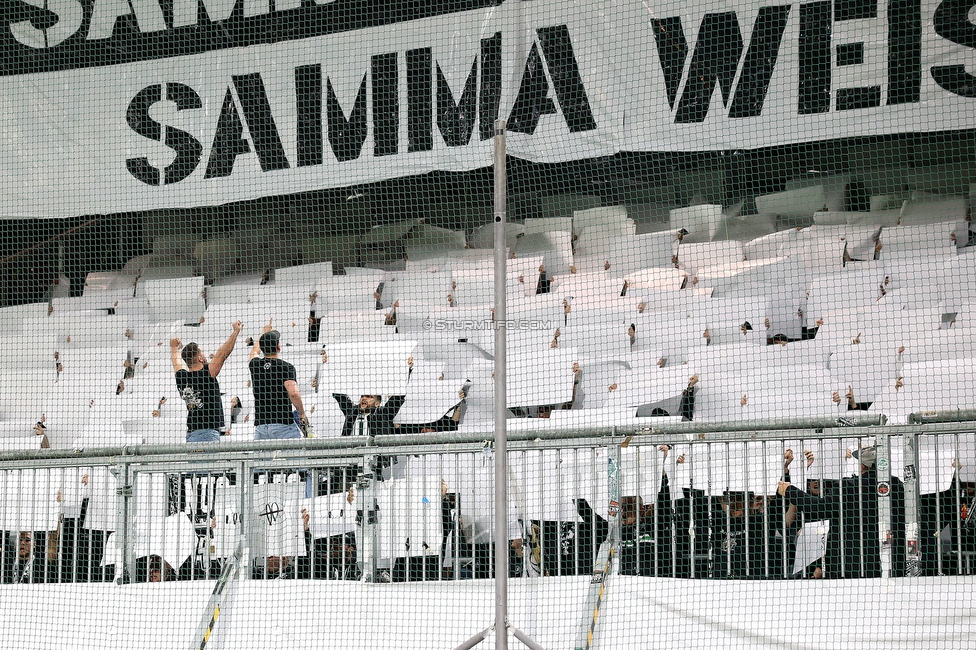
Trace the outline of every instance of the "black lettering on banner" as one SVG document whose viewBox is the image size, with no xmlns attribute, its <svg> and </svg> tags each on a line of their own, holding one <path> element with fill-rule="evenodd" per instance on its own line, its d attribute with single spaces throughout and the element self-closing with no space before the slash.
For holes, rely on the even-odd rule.
<svg viewBox="0 0 976 650">
<path fill-rule="evenodd" d="M 398 80 L 398 62 L 396 53 L 372 56 L 371 65 L 373 116 L 374 156 L 392 155 L 398 153 L 399 117 Z"/>
<path fill-rule="evenodd" d="M 829 112 L 831 100 L 831 18 L 832 8 L 829 0 L 800 5 L 799 57 L 799 91 L 798 114 L 812 114 Z"/>
<path fill-rule="evenodd" d="M 236 156 L 250 152 L 250 147 L 247 141 L 243 137 L 243 124 L 241 120 L 230 88 L 227 88 L 216 130 L 204 178 L 225 177 L 231 175 Z"/>
<path fill-rule="evenodd" d="M 756 18 L 735 91 L 730 106 L 728 99 L 742 53 L 743 42 L 736 14 L 732 12 L 721 14 L 706 14 L 702 21 L 687 79 L 675 119 L 676 123 L 691 123 L 703 121 L 707 115 L 716 80 L 722 89 L 723 103 L 729 106 L 729 117 L 735 118 L 760 116 L 790 12 L 791 5 L 761 7 Z M 670 106 L 674 110 L 688 52 L 688 47 L 679 16 L 651 21 Z"/>
<path fill-rule="evenodd" d="M 148 113 L 151 106 L 161 101 L 162 97 L 162 87 L 159 83 L 147 87 L 138 92 L 128 106 L 126 118 L 129 126 L 137 133 L 149 139 L 160 141 L 162 137 L 162 126 L 150 117 Z"/>
<path fill-rule="evenodd" d="M 684 88 L 679 101 L 675 118 L 675 123 L 691 123 L 703 121 L 707 114 L 716 82 L 720 85 L 723 103 L 727 107 L 743 46 L 741 32 L 734 12 L 705 14 L 702 20 Z"/>
<path fill-rule="evenodd" d="M 193 26 L 210 22 L 221 22 L 231 20 L 235 15 L 244 16 L 245 12 L 238 8 L 239 0 L 172 0 L 173 17 L 172 22 L 174 28 Z M 255 12 L 247 12 L 249 16 L 254 16 Z"/>
<path fill-rule="evenodd" d="M 481 84 L 479 102 L 479 122 L 480 140 L 486 140 L 492 138 L 494 134 L 494 122 L 498 118 L 501 94 L 502 68 L 502 60 L 501 56 L 502 40 L 501 32 L 497 32 L 492 37 L 481 40 L 481 59 L 480 64 Z"/>
<path fill-rule="evenodd" d="M 888 37 L 888 78 L 887 105 L 920 102 L 921 68 L 921 9 L 920 0 L 889 0 L 888 9 L 889 32 Z"/>
<path fill-rule="evenodd" d="M 662 19 L 655 19 L 650 22 L 655 38 L 658 55 L 664 76 L 667 95 L 670 108 L 673 109 L 681 82 L 681 78 L 688 52 L 687 42 L 684 35 L 680 17 L 670 17 Z"/>
<path fill-rule="evenodd" d="M 557 113 L 556 107 L 548 96 L 550 88 L 536 44 L 533 43 L 527 59 L 518 93 L 510 114 L 507 125 L 510 131 L 530 134 L 534 133 L 541 115 Z"/>
<path fill-rule="evenodd" d="M 857 42 L 836 45 L 836 66 L 857 65 L 863 64 L 864 56 L 864 51 L 863 42 Z"/>
<path fill-rule="evenodd" d="M 143 89 L 131 101 L 126 114 L 127 123 L 137 133 L 151 140 L 160 141 L 176 151 L 176 156 L 172 163 L 163 170 L 162 179 L 159 169 L 151 165 L 146 157 L 131 158 L 126 160 L 126 166 L 129 172 L 140 181 L 149 185 L 157 186 L 161 183 L 168 184 L 179 182 L 191 174 L 199 164 L 202 151 L 202 144 L 189 133 L 168 125 L 164 127 L 150 117 L 148 113 L 151 106 L 162 100 L 162 86 L 157 84 Z M 177 111 L 202 108 L 202 100 L 194 90 L 186 85 L 175 83 L 167 83 L 166 88 L 167 100 L 175 103 Z"/>
<path fill-rule="evenodd" d="M 937 34 L 954 43 L 970 48 L 976 48 L 976 26 L 969 22 L 968 17 L 969 13 L 976 4 L 976 0 L 943 0 L 935 11 L 933 22 Z M 956 95 L 971 98 L 976 97 L 976 77 L 967 73 L 964 65 L 947 65 L 945 66 L 933 66 L 931 70 L 932 77 L 940 87 Z"/>
<path fill-rule="evenodd" d="M 162 140 L 162 125 L 151 118 L 148 113 L 150 107 L 161 100 L 162 89 L 160 84 L 156 84 L 143 89 L 133 98 L 128 107 L 126 115 L 127 123 L 132 130 L 146 138 L 157 141 Z M 158 169 L 150 164 L 146 157 L 127 159 L 126 164 L 128 170 L 135 178 L 149 185 L 160 185 L 160 174 Z"/>
<path fill-rule="evenodd" d="M 430 48 L 423 48 L 406 51 L 408 116 L 407 123 L 409 152 L 433 150 L 432 115 L 432 54 Z"/>
<path fill-rule="evenodd" d="M 352 109 L 347 120 L 336 96 L 331 80 L 327 80 L 327 100 L 326 109 L 328 124 L 328 134 L 329 142 L 336 160 L 340 162 L 356 159 L 360 156 L 367 134 L 367 107 L 366 103 L 367 89 L 367 78 L 364 74 Z"/>
<path fill-rule="evenodd" d="M 880 86 L 875 86 L 871 87 L 865 87 L 837 89 L 836 108 L 837 111 L 877 107 L 881 105 L 881 90 Z"/>
<path fill-rule="evenodd" d="M 729 110 L 729 118 L 754 117 L 761 115 L 762 110 L 791 8 L 790 5 L 761 7 L 756 18 L 740 76 Z"/>
<path fill-rule="evenodd" d="M 114 2 L 102 0 L 34 0 L 29 4 L 20 0 L 3 0 L 0 12 L 0 75 L 14 75 L 111 65 L 192 55 L 210 51 L 261 44 L 295 41 L 333 34 L 345 33 L 472 10 L 494 8 L 500 0 L 428 0 L 422 3 L 379 4 L 357 0 L 276 0 L 273 11 L 266 0 L 143 0 Z"/>
<path fill-rule="evenodd" d="M 263 171 L 287 169 L 289 165 L 273 118 L 263 82 L 259 72 L 232 77 L 257 156 Z"/>
<path fill-rule="evenodd" d="M 128 31 L 137 33 L 141 31 L 150 32 L 167 29 L 158 3 L 122 2 L 100 2 L 96 0 L 92 5 L 86 40 L 102 40 L 111 38 L 117 29 L 120 33 Z M 139 11 L 137 16 L 133 10 L 133 6 L 138 7 Z M 146 23 L 147 29 L 139 30 L 141 25 Z M 134 18 L 141 18 L 137 22 Z"/>
<path fill-rule="evenodd" d="M 847 20 L 866 19 L 877 18 L 877 0 L 834 0 L 834 13 L 833 18 L 834 22 Z"/>
<path fill-rule="evenodd" d="M 473 132 L 476 109 L 477 95 L 477 59 L 472 64 L 459 101 L 455 103 L 453 94 L 441 67 L 437 64 L 437 123 L 441 134 L 447 146 L 455 147 L 467 145 Z"/>
<path fill-rule="evenodd" d="M 65 41 L 81 27 L 84 17 L 84 10 L 79 0 L 52 0 L 45 2 L 34 1 L 29 3 L 23 2 L 24 10 L 19 11 L 8 4 L 7 8 L 10 33 L 16 41 L 29 47 L 39 49 L 56 47 Z M 40 6 L 34 7 L 35 2 Z"/>
<path fill-rule="evenodd" d="M 568 29 L 565 25 L 537 29 L 539 43 L 551 76 L 555 94 L 570 132 L 579 132 L 597 128 L 590 107 L 575 58 Z M 508 127 L 511 131 L 532 134 L 536 128 L 541 115 L 558 113 L 550 96 L 550 85 L 537 44 L 533 43 L 525 65 L 519 90 L 508 121 Z"/>
<path fill-rule="evenodd" d="M 181 181 L 191 174 L 199 164 L 202 154 L 202 145 L 197 139 L 187 132 L 167 125 L 164 131 L 164 144 L 177 152 L 176 158 L 164 170 L 164 184 L 171 184 Z M 177 111 L 203 108 L 202 100 L 195 90 L 183 84 L 170 82 L 166 84 L 167 94 L 167 99 L 176 104 Z"/>
<path fill-rule="evenodd" d="M 836 110 L 848 110 L 878 107 L 881 103 L 881 87 L 877 86 L 838 89 L 836 95 Z M 877 18 L 877 0 L 835 0 L 833 21 L 838 21 Z M 837 66 L 848 65 L 859 65 L 863 63 L 863 42 L 837 44 L 836 61 Z"/>
<path fill-rule="evenodd" d="M 593 117 L 573 49 L 569 31 L 565 24 L 537 29 L 539 40 L 552 80 L 557 100 L 570 131 L 573 133 L 597 129 L 597 124 Z"/>
<path fill-rule="evenodd" d="M 296 92 L 296 102 L 297 122 L 296 126 L 297 146 L 297 166 L 302 167 L 322 164 L 324 160 L 322 130 L 322 79 L 321 64 L 298 66 L 294 72 Z"/>
</svg>

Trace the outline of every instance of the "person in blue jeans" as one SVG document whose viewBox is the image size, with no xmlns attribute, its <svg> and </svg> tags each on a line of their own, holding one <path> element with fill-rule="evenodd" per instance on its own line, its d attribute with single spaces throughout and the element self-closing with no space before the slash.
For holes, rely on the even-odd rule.
<svg viewBox="0 0 976 650">
<path fill-rule="evenodd" d="M 220 389 L 217 377 L 230 354 L 233 350 L 242 327 L 241 321 L 233 322 L 231 335 L 217 351 L 209 364 L 205 354 L 198 344 L 192 342 L 181 348 L 180 338 L 171 338 L 171 358 L 178 390 L 188 409 L 186 442 L 217 442 L 224 427 L 224 415 L 220 397 Z"/>
<path fill-rule="evenodd" d="M 293 439 L 302 437 L 301 431 L 292 413 L 293 406 L 298 414 L 298 422 L 307 427 L 308 422 L 298 387 L 296 371 L 293 365 L 280 359 L 280 334 L 269 322 L 264 328 L 262 335 L 251 351 L 249 366 L 255 403 L 255 440 L 282 439 Z"/>
</svg>

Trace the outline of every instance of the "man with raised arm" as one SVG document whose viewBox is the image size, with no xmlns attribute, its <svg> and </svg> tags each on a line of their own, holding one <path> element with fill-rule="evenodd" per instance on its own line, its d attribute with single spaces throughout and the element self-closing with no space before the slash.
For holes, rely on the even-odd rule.
<svg viewBox="0 0 976 650">
<path fill-rule="evenodd" d="M 891 552 L 890 572 L 893 577 L 904 576 L 906 567 L 906 550 L 905 491 L 903 483 L 895 475 L 880 483 L 875 465 L 878 455 L 876 446 L 865 446 L 851 455 L 859 460 L 860 468 L 859 476 L 844 477 L 835 489 L 821 496 L 816 496 L 803 492 L 785 480 L 779 483 L 777 493 L 804 515 L 806 521 L 830 521 L 824 558 L 824 576 L 828 578 L 882 578 L 882 550 L 890 544 Z M 879 532 L 882 499 L 886 499 L 890 514 L 889 529 L 883 536 Z"/>
<path fill-rule="evenodd" d="M 233 331 L 208 364 L 206 355 L 196 342 L 191 342 L 181 349 L 181 342 L 179 338 L 171 339 L 171 358 L 178 390 L 188 409 L 186 442 L 217 442 L 224 427 L 224 415 L 220 397 L 220 389 L 217 377 L 225 362 L 234 348 L 242 326 L 241 321 L 237 321 L 232 326 Z"/>
<path fill-rule="evenodd" d="M 381 395 L 361 395 L 357 405 L 345 394 L 333 393 L 333 397 L 336 401 L 345 418 L 341 436 L 359 436 L 390 435 L 399 432 L 393 421 L 406 399 L 406 395 L 393 395 L 383 405 Z M 411 355 L 407 361 L 410 375 L 413 373 L 414 359 Z M 327 354 L 322 354 L 323 364 L 328 362 Z"/>
<path fill-rule="evenodd" d="M 255 343 L 250 355 L 249 366 L 255 403 L 255 440 L 282 439 L 293 439 L 303 437 L 292 413 L 292 406 L 298 412 L 298 421 L 304 427 L 308 427 L 308 421 L 298 387 L 296 370 L 293 365 L 280 359 L 280 333 L 272 328 L 274 324 L 270 321 L 263 329 L 260 339 Z M 258 353 L 264 354 L 262 359 Z"/>
</svg>

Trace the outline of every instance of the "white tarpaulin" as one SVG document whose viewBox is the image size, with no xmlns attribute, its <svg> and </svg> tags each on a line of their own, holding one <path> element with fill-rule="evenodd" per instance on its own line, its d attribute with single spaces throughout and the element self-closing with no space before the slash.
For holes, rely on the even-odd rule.
<svg viewBox="0 0 976 650">
<path fill-rule="evenodd" d="M 971 576 L 950 576 L 912 579 L 806 580 L 688 580 L 616 575 L 601 610 L 596 635 L 600 647 L 669 650 L 680 648 L 717 648 L 851 650 L 940 650 L 972 647 L 973 600 Z M 456 647 L 483 628 L 495 601 L 493 580 L 430 581 L 388 586 L 360 581 L 311 580 L 236 580 L 233 606 L 222 608 L 216 633 L 206 648 L 254 650 L 283 646 L 302 650 L 368 647 L 419 650 Z M 213 581 L 200 580 L 121 586 L 110 583 L 70 583 L 51 588 L 11 584 L 0 591 L 0 605 L 5 613 L 4 638 L 22 646 L 21 639 L 34 639 L 30 646 L 42 650 L 109 647 L 111 629 L 128 650 L 154 650 L 187 646 L 187 622 L 204 609 L 213 591 Z M 572 648 L 579 628 L 590 575 L 509 581 L 509 622 L 544 648 Z M 320 622 L 332 624 L 326 634 Z"/>
<path fill-rule="evenodd" d="M 352 2 L 302 3 L 216 2 L 198 15 L 195 3 L 146 1 L 129 4 L 63 0 L 46 7 L 44 21 L 11 12 L 0 29 L 0 192 L 6 217 L 54 217 L 205 205 L 371 182 L 439 169 L 461 171 L 490 165 L 494 118 L 507 119 L 509 155 L 545 163 L 600 157 L 623 151 L 688 151 L 753 148 L 815 140 L 976 127 L 971 94 L 973 54 L 963 43 L 971 26 L 964 10 L 937 10 L 936 0 L 923 0 L 917 13 L 869 3 L 852 14 L 835 16 L 821 5 L 800 2 L 767 6 L 736 1 L 510 2 L 462 11 L 443 3 L 417 5 L 416 14 L 358 10 Z"/>
</svg>

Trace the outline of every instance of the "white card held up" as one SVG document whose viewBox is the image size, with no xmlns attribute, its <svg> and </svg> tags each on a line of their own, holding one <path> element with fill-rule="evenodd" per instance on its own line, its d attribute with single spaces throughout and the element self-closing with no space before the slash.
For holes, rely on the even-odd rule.
<svg viewBox="0 0 976 650">
<path fill-rule="evenodd" d="M 111 474 L 106 467 L 92 467 L 90 472 L 89 479 L 90 492 L 89 503 L 84 523 L 84 528 L 90 530 L 97 530 L 114 531 L 116 527 L 117 511 L 116 492 L 118 483 L 116 477 Z"/>
<path fill-rule="evenodd" d="M 58 486 L 53 485 L 47 476 L 41 477 L 41 472 L 34 470 L 17 471 L 0 473 L 0 493 L 6 497 L 0 511 L 0 530 L 13 531 L 44 531 L 57 529 L 61 509 L 57 499 Z"/>
<path fill-rule="evenodd" d="M 214 519 L 213 536 L 214 554 L 218 557 L 228 557 L 235 552 L 243 527 L 243 519 L 240 512 L 241 496 L 236 486 L 231 486 L 225 477 L 217 480 L 214 498 Z"/>
<path fill-rule="evenodd" d="M 346 492 L 336 494 L 312 498 L 303 503 L 304 507 L 308 510 L 310 518 L 310 530 L 314 539 L 326 538 L 356 531 L 356 509 L 355 501 L 350 505 Z"/>
<path fill-rule="evenodd" d="M 91 494 L 90 483 L 90 468 L 71 467 L 63 469 L 60 477 L 61 487 L 61 505 L 64 518 L 80 518 L 84 499 L 89 498 Z"/>
<path fill-rule="evenodd" d="M 441 518 L 441 479 L 436 476 L 420 477 L 408 476 L 402 479 L 387 481 L 377 487 L 375 495 L 380 512 L 386 512 L 385 516 L 380 517 L 377 534 L 380 559 L 432 555 L 436 556 L 440 554 L 442 525 Z"/>
<path fill-rule="evenodd" d="M 599 482 L 599 469 L 590 465 L 591 457 L 587 450 L 580 453 L 585 460 L 574 460 L 569 452 L 563 454 L 556 450 L 529 451 L 511 458 L 511 465 L 516 486 L 515 492 L 521 496 L 522 502 L 517 505 L 524 517 L 531 520 L 578 521 L 574 499 L 594 496 L 593 484 Z M 599 504 L 588 498 L 595 509 Z M 602 473 L 607 474 L 604 466 Z"/>
<path fill-rule="evenodd" d="M 252 493 L 253 507 L 251 518 L 252 546 L 252 555 L 256 557 L 305 555 L 304 531 L 301 513 L 301 498 L 304 494 L 304 484 L 299 482 L 277 483 L 254 486 Z"/>
<path fill-rule="evenodd" d="M 802 573 L 806 567 L 824 557 L 826 550 L 826 541 L 829 534 L 830 522 L 826 520 L 805 523 L 797 535 L 795 559 L 792 574 Z"/>
<path fill-rule="evenodd" d="M 169 477 L 163 473 L 138 473 L 135 480 L 133 517 L 136 527 L 152 528 L 158 526 L 162 520 L 171 514 L 169 510 Z"/>
<path fill-rule="evenodd" d="M 407 473 L 416 476 L 430 472 L 440 474 L 447 487 L 447 492 L 455 494 L 459 502 L 459 512 L 471 537 L 468 541 L 472 543 L 486 543 L 491 541 L 493 532 L 494 464 L 491 452 L 476 452 L 468 454 L 462 454 L 422 457 L 407 461 L 406 469 Z M 509 488 L 511 491 L 512 479 L 510 470 Z M 516 505 L 513 496 L 513 505 L 510 510 Z"/>
<path fill-rule="evenodd" d="M 460 392 L 465 382 L 454 379 L 454 381 L 433 379 L 422 381 L 413 381 L 408 384 L 405 402 L 395 417 L 395 423 L 419 424 L 434 422 L 451 411 L 461 401 Z"/>
<path fill-rule="evenodd" d="M 413 354 L 416 346 L 416 341 L 365 341 L 356 343 L 330 344 L 323 349 L 325 360 L 319 371 L 319 391 L 344 394 L 354 397 L 370 394 L 401 395 L 406 393 L 410 372 L 408 360 Z"/>
<path fill-rule="evenodd" d="M 664 468 L 661 458 L 663 454 L 654 446 L 629 446 L 621 450 L 620 469 L 620 496 L 640 496 L 644 504 L 655 503 L 660 489 L 662 472 Z M 670 459 L 665 463 L 670 464 Z"/>
<path fill-rule="evenodd" d="M 197 538 L 193 525 L 185 513 L 175 513 L 159 521 L 156 525 L 144 529 L 136 528 L 132 542 L 134 557 L 160 556 L 171 568 L 178 569 L 195 551 Z M 106 539 L 106 549 L 102 565 L 120 564 L 120 550 L 116 543 L 115 532 Z"/>
<path fill-rule="evenodd" d="M 541 405 L 561 404 L 572 401 L 574 379 L 573 364 L 577 359 L 576 351 L 570 350 L 551 349 L 539 354 L 509 356 L 508 361 L 506 400 L 509 407 L 525 407 Z"/>
</svg>

